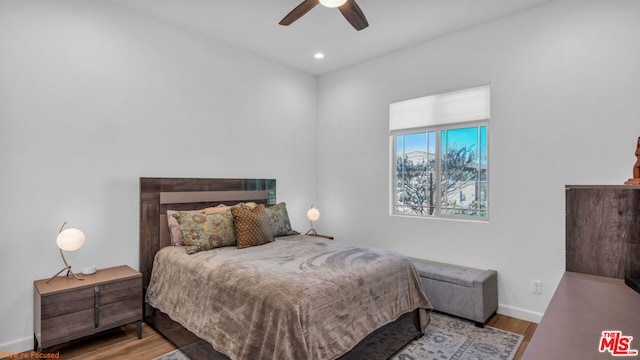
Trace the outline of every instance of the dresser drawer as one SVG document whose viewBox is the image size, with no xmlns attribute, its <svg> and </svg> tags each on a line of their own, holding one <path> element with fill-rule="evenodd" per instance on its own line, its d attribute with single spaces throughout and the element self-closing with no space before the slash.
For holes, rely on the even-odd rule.
<svg viewBox="0 0 640 360">
<path fill-rule="evenodd" d="M 93 306 L 89 309 L 70 313 L 64 315 L 42 320 L 41 325 L 41 329 L 42 333 L 40 342 L 43 344 L 47 344 L 68 336 L 92 331 L 96 328 L 94 320 L 94 310 Z"/>
<path fill-rule="evenodd" d="M 94 306 L 94 286 L 83 288 L 52 295 L 41 297 L 41 306 L 42 312 L 41 317 L 43 320 L 88 309 L 92 310 Z"/>
<path fill-rule="evenodd" d="M 99 296 L 100 300 L 100 304 L 108 304 L 121 301 L 126 299 L 135 298 L 141 299 L 142 295 L 142 277 L 130 279 L 106 284 L 100 286 Z"/>
<path fill-rule="evenodd" d="M 99 328 L 103 327 L 108 328 L 136 321 L 141 321 L 142 317 L 142 313 L 141 298 L 133 298 L 119 302 L 100 306 L 99 323 Z"/>
</svg>

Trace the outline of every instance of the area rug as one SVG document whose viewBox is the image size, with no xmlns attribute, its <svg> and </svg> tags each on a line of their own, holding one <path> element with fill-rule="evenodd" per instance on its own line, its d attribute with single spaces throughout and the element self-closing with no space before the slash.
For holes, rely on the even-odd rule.
<svg viewBox="0 0 640 360">
<path fill-rule="evenodd" d="M 424 336 L 411 342 L 400 351 L 389 359 L 394 360 L 512 360 L 521 344 L 524 336 L 486 326 L 482 328 L 476 327 L 473 322 L 450 316 L 441 313 L 433 312 L 431 316 L 431 322 L 427 328 Z M 152 360 L 190 360 L 188 356 L 177 349 Z"/>
<path fill-rule="evenodd" d="M 413 341 L 390 359 L 395 360 L 512 360 L 517 352 L 524 337 L 520 335 L 486 326 L 482 328 L 476 327 L 473 322 L 435 312 L 432 312 L 431 321 L 422 338 Z"/>
</svg>

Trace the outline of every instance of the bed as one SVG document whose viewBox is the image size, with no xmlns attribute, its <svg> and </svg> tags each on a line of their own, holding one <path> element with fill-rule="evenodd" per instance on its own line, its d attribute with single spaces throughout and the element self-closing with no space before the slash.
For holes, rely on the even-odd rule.
<svg viewBox="0 0 640 360">
<path fill-rule="evenodd" d="M 167 210 L 186 211 L 242 202 L 251 202 L 270 207 L 276 204 L 276 181 L 272 179 L 222 179 L 140 178 L 140 266 L 145 294 L 145 321 L 179 347 L 192 359 L 387 359 L 410 341 L 422 335 L 429 320 L 430 305 L 423 292 L 415 269 L 409 260 L 399 254 L 327 239 L 296 234 L 276 237 L 274 241 L 241 249 L 229 246 L 188 254 L 183 247 L 172 246 L 167 223 Z"/>
</svg>

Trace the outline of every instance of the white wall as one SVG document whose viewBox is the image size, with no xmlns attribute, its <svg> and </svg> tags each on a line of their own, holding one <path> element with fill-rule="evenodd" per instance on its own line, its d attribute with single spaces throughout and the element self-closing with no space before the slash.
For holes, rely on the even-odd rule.
<svg viewBox="0 0 640 360">
<path fill-rule="evenodd" d="M 318 183 L 323 232 L 337 237 L 395 250 L 407 255 L 475 267 L 497 269 L 499 276 L 499 312 L 538 322 L 564 270 L 564 185 L 569 184 L 621 184 L 632 175 L 636 142 L 640 132 L 640 41 L 640 2 L 633 0 L 559 0 L 528 11 L 432 41 L 323 76 L 319 83 L 319 152 Z M 474 223 L 389 216 L 389 162 L 388 105 L 392 102 L 491 82 L 492 94 L 490 132 L 490 223 Z M 543 295 L 530 293 L 531 280 L 543 281 Z"/>
<path fill-rule="evenodd" d="M 299 72 L 101 1 L 77 0 L 0 0 L 0 219 L 3 235 L 0 239 L 0 263 L 3 269 L 0 279 L 0 351 L 22 351 L 32 347 L 33 280 L 50 277 L 63 266 L 54 240 L 63 221 L 86 232 L 86 243 L 81 249 L 66 256 L 76 271 L 89 264 L 105 267 L 126 264 L 138 268 L 139 176 L 184 177 L 260 177 L 278 179 L 278 200 L 287 202 L 294 228 L 304 231 L 308 225 L 305 214 L 309 204 L 316 201 L 317 155 L 315 132 L 317 124 L 317 78 Z"/>
<path fill-rule="evenodd" d="M 55 243 L 55 235 L 64 220 L 87 233 L 85 246 L 67 257 L 75 268 L 91 264 L 103 267 L 125 264 L 138 266 L 138 177 L 143 176 L 209 177 L 277 177 L 280 200 L 287 201 L 294 227 L 304 231 L 308 225 L 303 213 L 312 201 L 323 213 L 316 227 L 320 232 L 425 258 L 499 270 L 500 312 L 537 321 L 545 308 L 564 269 L 564 184 L 620 184 L 631 175 L 636 140 L 640 133 L 640 42 L 640 2 L 633 0 L 558 0 L 541 7 L 320 77 L 318 104 L 315 78 L 98 0 L 0 0 L 0 225 L 4 232 L 0 242 L 0 290 L 0 351 L 28 350 L 32 340 L 32 281 L 52 275 L 62 267 Z M 485 224 L 389 217 L 388 103 L 400 100 L 486 83 L 492 83 L 491 158 L 491 221 Z M 528 284 L 534 279 L 543 281 L 543 295 L 531 295 Z"/>
</svg>

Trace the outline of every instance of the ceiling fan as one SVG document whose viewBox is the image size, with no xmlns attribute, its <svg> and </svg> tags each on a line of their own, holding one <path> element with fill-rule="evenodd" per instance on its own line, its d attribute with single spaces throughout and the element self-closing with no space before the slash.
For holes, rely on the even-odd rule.
<svg viewBox="0 0 640 360">
<path fill-rule="evenodd" d="M 367 27 L 368 25 L 367 19 L 360 8 L 354 0 L 305 0 L 284 17 L 279 23 L 281 25 L 290 25 L 318 5 L 321 4 L 327 7 L 337 7 L 346 19 L 355 29 L 359 31 Z"/>
</svg>

